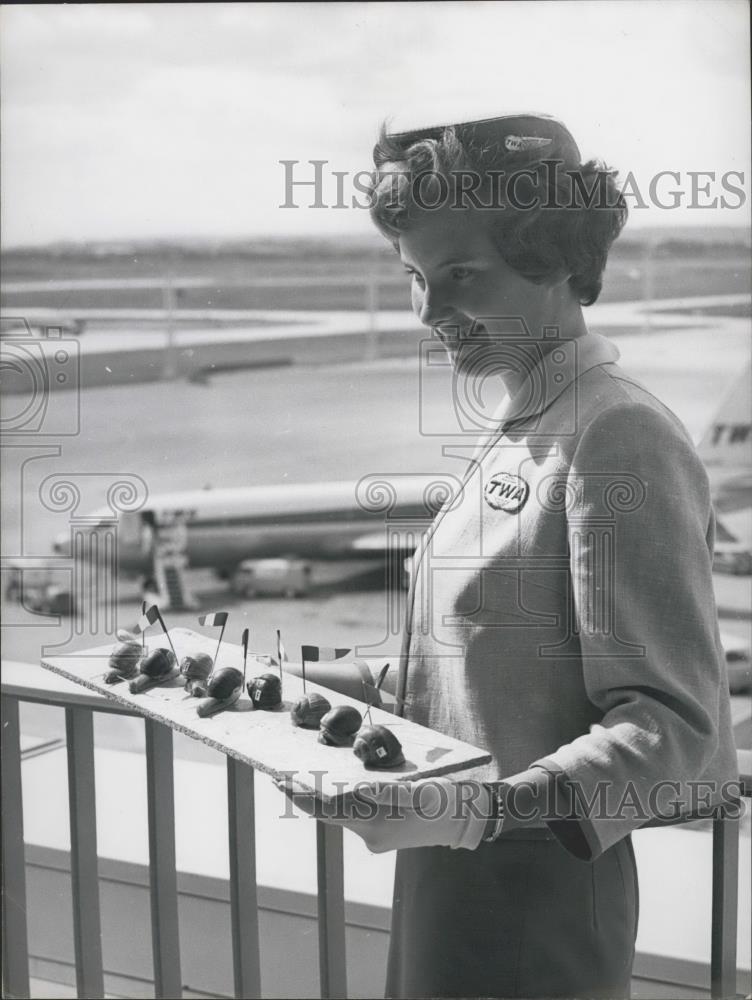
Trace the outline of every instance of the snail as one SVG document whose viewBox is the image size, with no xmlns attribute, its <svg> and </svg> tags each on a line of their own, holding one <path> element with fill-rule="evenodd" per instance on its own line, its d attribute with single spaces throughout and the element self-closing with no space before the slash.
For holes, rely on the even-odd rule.
<svg viewBox="0 0 752 1000">
<path fill-rule="evenodd" d="M 177 661 L 174 652 L 170 649 L 158 648 L 141 661 L 139 675 L 130 681 L 129 689 L 133 694 L 145 691 L 152 687 L 165 683 L 178 675 Z"/>
<path fill-rule="evenodd" d="M 265 673 L 248 682 L 247 689 L 252 704 L 255 709 L 272 709 L 278 707 L 281 703 L 281 679 L 274 673 Z"/>
<path fill-rule="evenodd" d="M 209 677 L 207 687 L 207 697 L 201 700 L 197 706 L 197 712 L 200 717 L 208 717 L 229 707 L 237 701 L 241 694 L 243 683 L 243 675 L 241 671 L 232 667 L 224 667 L 217 670 Z"/>
<path fill-rule="evenodd" d="M 318 729 L 321 720 L 331 709 L 331 704 L 325 697 L 320 694 L 313 692 L 302 697 L 294 704 L 291 710 L 291 718 L 294 725 L 305 728 Z"/>
<path fill-rule="evenodd" d="M 134 639 L 121 641 L 115 648 L 109 658 L 109 670 L 104 679 L 106 684 L 113 684 L 123 680 L 135 677 L 138 673 L 138 666 L 144 652 L 140 643 Z"/>
<path fill-rule="evenodd" d="M 331 746 L 343 747 L 352 745 L 353 739 L 362 724 L 362 716 L 354 707 L 347 705 L 341 705 L 331 709 L 320 719 L 320 731 L 318 739 L 321 743 Z"/>
<path fill-rule="evenodd" d="M 182 658 L 180 665 L 180 674 L 185 678 L 185 689 L 192 697 L 206 697 L 208 693 L 208 680 L 214 665 L 212 658 L 207 653 L 199 652 L 193 656 L 189 655 Z"/>
<path fill-rule="evenodd" d="M 402 764 L 405 760 L 401 744 L 392 731 L 383 725 L 365 726 L 357 733 L 354 744 L 353 752 L 363 763 L 366 768 L 388 768 Z"/>
</svg>

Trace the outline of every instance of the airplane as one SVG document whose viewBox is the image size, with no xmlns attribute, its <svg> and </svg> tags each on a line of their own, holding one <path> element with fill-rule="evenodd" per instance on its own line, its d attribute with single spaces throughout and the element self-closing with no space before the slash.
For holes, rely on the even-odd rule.
<svg viewBox="0 0 752 1000">
<path fill-rule="evenodd" d="M 118 524 L 119 569 L 127 575 L 153 575 L 155 539 L 180 550 L 189 568 L 212 567 L 220 578 L 230 578 L 242 561 L 284 556 L 319 560 L 384 559 L 388 551 L 399 553 L 403 559 L 410 557 L 431 516 L 425 505 L 426 476 L 400 476 L 398 498 L 388 520 L 403 524 L 387 538 L 383 515 L 361 507 L 356 498 L 356 485 L 350 482 L 271 485 L 235 488 L 209 488 L 154 495 L 139 512 L 121 514 Z M 718 522 L 717 569 L 725 572 L 752 573 L 751 540 L 738 538 L 725 522 L 730 513 L 752 507 L 752 469 L 750 465 L 751 378 L 749 368 L 737 379 L 698 443 L 698 451 L 708 470 L 714 505 L 724 518 Z M 67 554 L 69 538 L 61 535 L 54 544 L 56 554 Z M 111 520 L 109 509 L 92 512 L 91 519 Z"/>
<path fill-rule="evenodd" d="M 358 505 L 354 482 L 327 482 L 234 488 L 211 488 L 154 495 L 140 511 L 122 513 L 118 521 L 118 546 L 119 568 L 126 575 L 151 575 L 155 540 L 160 539 L 181 549 L 190 568 L 211 567 L 222 578 L 229 578 L 241 562 L 251 558 L 260 559 L 283 556 L 329 560 L 384 558 L 388 550 L 409 556 L 431 517 L 424 503 L 426 476 L 400 477 L 398 501 L 390 512 L 390 520 L 408 519 L 405 527 L 391 531 L 388 542 L 383 513 L 376 513 Z M 92 530 L 96 531 L 98 517 L 101 524 L 112 521 L 109 507 L 91 513 Z M 68 555 L 69 535 L 59 535 L 53 547 L 57 555 Z"/>
</svg>

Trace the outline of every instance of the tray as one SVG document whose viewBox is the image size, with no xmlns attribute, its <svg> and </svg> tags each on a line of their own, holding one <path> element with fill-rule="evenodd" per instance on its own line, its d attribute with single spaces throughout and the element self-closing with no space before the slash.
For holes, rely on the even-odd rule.
<svg viewBox="0 0 752 1000">
<path fill-rule="evenodd" d="M 280 780 L 289 776 L 323 802 L 333 801 L 352 792 L 357 787 L 382 787 L 392 783 L 449 774 L 487 763 L 492 756 L 483 750 L 375 708 L 371 710 L 372 724 L 386 724 L 401 741 L 405 758 L 403 765 L 383 771 L 367 770 L 349 747 L 331 747 L 318 743 L 318 731 L 295 727 L 290 720 L 290 707 L 303 693 L 303 679 L 284 673 L 282 706 L 272 711 L 255 710 L 245 690 L 236 705 L 216 715 L 201 719 L 196 712 L 197 700 L 184 692 L 182 677 L 139 694 L 130 694 L 127 680 L 113 685 L 103 683 L 112 644 L 67 656 L 43 658 L 42 666 L 64 677 L 224 753 Z M 178 658 L 198 652 L 215 653 L 217 641 L 188 629 L 175 628 L 168 631 Z M 350 704 L 365 715 L 364 703 L 306 681 L 306 693 L 317 691 L 326 696 L 333 706 Z M 241 646 L 223 642 L 217 666 L 235 666 L 242 670 Z M 248 653 L 247 680 L 264 672 L 277 672 L 278 668 Z M 149 650 L 170 646 L 163 633 L 146 637 Z"/>
</svg>

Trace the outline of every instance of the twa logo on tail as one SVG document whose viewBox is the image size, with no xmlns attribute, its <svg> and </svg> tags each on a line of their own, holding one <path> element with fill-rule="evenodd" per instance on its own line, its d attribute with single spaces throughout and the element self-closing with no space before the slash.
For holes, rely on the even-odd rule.
<svg viewBox="0 0 752 1000">
<path fill-rule="evenodd" d="M 698 452 L 708 467 L 724 466 L 736 469 L 750 464 L 750 447 L 752 443 L 752 394 L 750 389 L 752 376 L 752 370 L 748 367 L 735 382 L 698 444 Z"/>
<path fill-rule="evenodd" d="M 698 443 L 698 452 L 708 471 L 714 505 L 717 511 L 725 513 L 749 509 L 752 503 L 752 366 L 747 366 L 733 385 Z"/>
</svg>

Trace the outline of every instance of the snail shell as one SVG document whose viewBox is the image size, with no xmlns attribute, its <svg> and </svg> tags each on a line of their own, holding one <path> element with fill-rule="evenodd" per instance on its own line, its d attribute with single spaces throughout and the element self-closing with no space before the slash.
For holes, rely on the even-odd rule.
<svg viewBox="0 0 752 1000">
<path fill-rule="evenodd" d="M 182 658 L 180 665 L 180 673 L 185 679 L 185 690 L 194 697 L 207 697 L 207 682 L 213 668 L 213 660 L 207 653 L 198 653 L 194 656 L 189 655 Z"/>
<path fill-rule="evenodd" d="M 300 698 L 293 706 L 291 710 L 291 718 L 294 725 L 306 728 L 318 729 L 320 722 L 324 715 L 331 710 L 331 704 L 325 697 L 318 693 L 314 692 Z"/>
<path fill-rule="evenodd" d="M 232 667 L 224 667 L 215 671 L 209 679 L 208 688 L 208 692 L 209 696 L 217 699 L 222 699 L 230 697 L 234 691 L 242 687 L 243 681 L 243 677 L 241 671 Z"/>
<path fill-rule="evenodd" d="M 109 657 L 109 671 L 105 676 L 105 683 L 110 684 L 116 683 L 122 680 L 131 678 L 136 676 L 138 672 L 138 665 L 143 651 L 140 643 L 134 639 L 120 642 Z"/>
<path fill-rule="evenodd" d="M 164 683 L 178 675 L 177 663 L 175 655 L 171 649 L 158 648 L 141 661 L 139 675 L 131 681 L 129 686 L 131 693 L 138 693 L 146 690 L 156 685 Z"/>
<path fill-rule="evenodd" d="M 224 667 L 214 671 L 208 681 L 207 688 L 208 697 L 201 700 L 197 706 L 197 712 L 200 717 L 207 717 L 228 707 L 237 701 L 241 693 L 243 682 L 243 676 L 240 670 L 232 667 Z"/>
<path fill-rule="evenodd" d="M 363 727 L 356 735 L 353 750 L 355 754 L 363 763 L 366 768 L 388 768 L 402 764 L 405 760 L 400 741 L 391 730 L 382 725 Z"/>
<path fill-rule="evenodd" d="M 346 704 L 334 707 L 321 718 L 320 725 L 319 742 L 332 746 L 351 746 L 356 733 L 362 724 L 362 715 L 353 707 Z"/>
<path fill-rule="evenodd" d="M 266 673 L 251 680 L 247 686 L 248 693 L 254 708 L 261 709 L 270 709 L 279 706 L 282 700 L 281 693 L 281 681 L 278 675 L 271 673 Z"/>
</svg>

